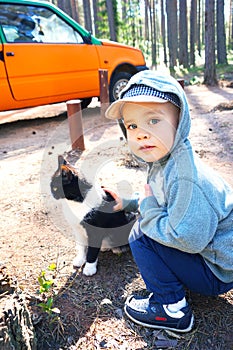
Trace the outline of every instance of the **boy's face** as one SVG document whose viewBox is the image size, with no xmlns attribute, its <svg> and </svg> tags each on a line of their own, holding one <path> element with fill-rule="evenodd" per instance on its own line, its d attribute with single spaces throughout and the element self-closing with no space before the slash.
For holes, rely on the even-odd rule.
<svg viewBox="0 0 233 350">
<path fill-rule="evenodd" d="M 127 102 L 123 105 L 122 112 L 124 122 L 127 132 L 127 136 L 130 149 L 135 155 L 147 162 L 153 162 L 158 160 L 165 156 L 169 152 L 173 145 L 179 120 L 179 108 L 169 102 L 164 103 L 142 102 L 135 103 Z"/>
</svg>

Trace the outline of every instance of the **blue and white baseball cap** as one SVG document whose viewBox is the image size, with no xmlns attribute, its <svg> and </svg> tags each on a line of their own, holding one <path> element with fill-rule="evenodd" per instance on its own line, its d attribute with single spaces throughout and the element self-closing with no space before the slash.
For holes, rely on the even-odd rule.
<svg viewBox="0 0 233 350">
<path fill-rule="evenodd" d="M 180 99 L 175 93 L 171 92 L 166 92 L 160 91 L 153 87 L 148 84 L 147 86 L 147 81 L 145 78 L 141 79 L 141 78 L 136 81 L 136 76 L 144 75 L 142 71 L 131 78 L 126 86 L 122 91 L 118 100 L 112 103 L 108 108 L 105 113 L 106 118 L 111 119 L 121 119 L 122 115 L 121 111 L 123 106 L 125 102 L 139 102 L 137 103 L 144 102 L 164 103 L 171 102 L 176 106 L 180 108 L 181 106 Z"/>
</svg>

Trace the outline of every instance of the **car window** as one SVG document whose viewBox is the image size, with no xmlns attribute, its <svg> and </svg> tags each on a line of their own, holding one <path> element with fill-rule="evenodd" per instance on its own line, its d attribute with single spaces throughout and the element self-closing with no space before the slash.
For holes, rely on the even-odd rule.
<svg viewBox="0 0 233 350">
<path fill-rule="evenodd" d="M 30 42 L 57 43 L 84 43 L 82 36 L 54 12 L 44 7 L 26 5 L 6 4 L 0 4 L 0 24 L 4 33 L 7 42 L 19 42 L 23 43 Z"/>
</svg>

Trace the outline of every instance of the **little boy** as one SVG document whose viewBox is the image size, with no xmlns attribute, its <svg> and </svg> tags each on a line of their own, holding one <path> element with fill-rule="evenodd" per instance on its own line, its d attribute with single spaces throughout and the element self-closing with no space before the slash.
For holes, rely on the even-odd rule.
<svg viewBox="0 0 233 350">
<path fill-rule="evenodd" d="M 188 139 L 190 128 L 190 117 L 188 105 L 184 91 L 178 82 L 170 76 L 161 76 L 152 71 L 143 71 L 133 76 L 121 94 L 120 98 L 109 107 L 106 112 L 106 117 L 110 119 L 122 119 L 127 132 L 127 137 L 129 146 L 134 155 L 148 164 L 148 180 L 145 186 L 145 195 L 140 204 L 140 217 L 132 229 L 129 240 L 133 256 L 150 295 L 146 297 L 138 296 L 130 296 L 126 301 L 124 310 L 127 316 L 136 323 L 144 326 L 187 332 L 192 329 L 194 320 L 192 311 L 185 297 L 185 288 L 204 295 L 218 295 L 226 292 L 233 288 L 233 191 L 227 183 L 211 170 L 206 168 L 195 155 Z M 114 209 L 118 210 L 127 205 L 125 201 L 115 196 L 117 204 Z"/>
</svg>

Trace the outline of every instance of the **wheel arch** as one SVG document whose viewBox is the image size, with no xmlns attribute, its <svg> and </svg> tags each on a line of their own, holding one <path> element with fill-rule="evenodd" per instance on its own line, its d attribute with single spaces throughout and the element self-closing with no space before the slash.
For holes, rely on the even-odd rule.
<svg viewBox="0 0 233 350">
<path fill-rule="evenodd" d="M 126 72 L 133 75 L 133 74 L 137 73 L 137 70 L 134 65 L 127 63 L 123 63 L 119 65 L 113 70 L 113 71 L 110 78 L 109 84 L 110 86 L 114 78 L 118 73 L 122 72 Z"/>
</svg>

